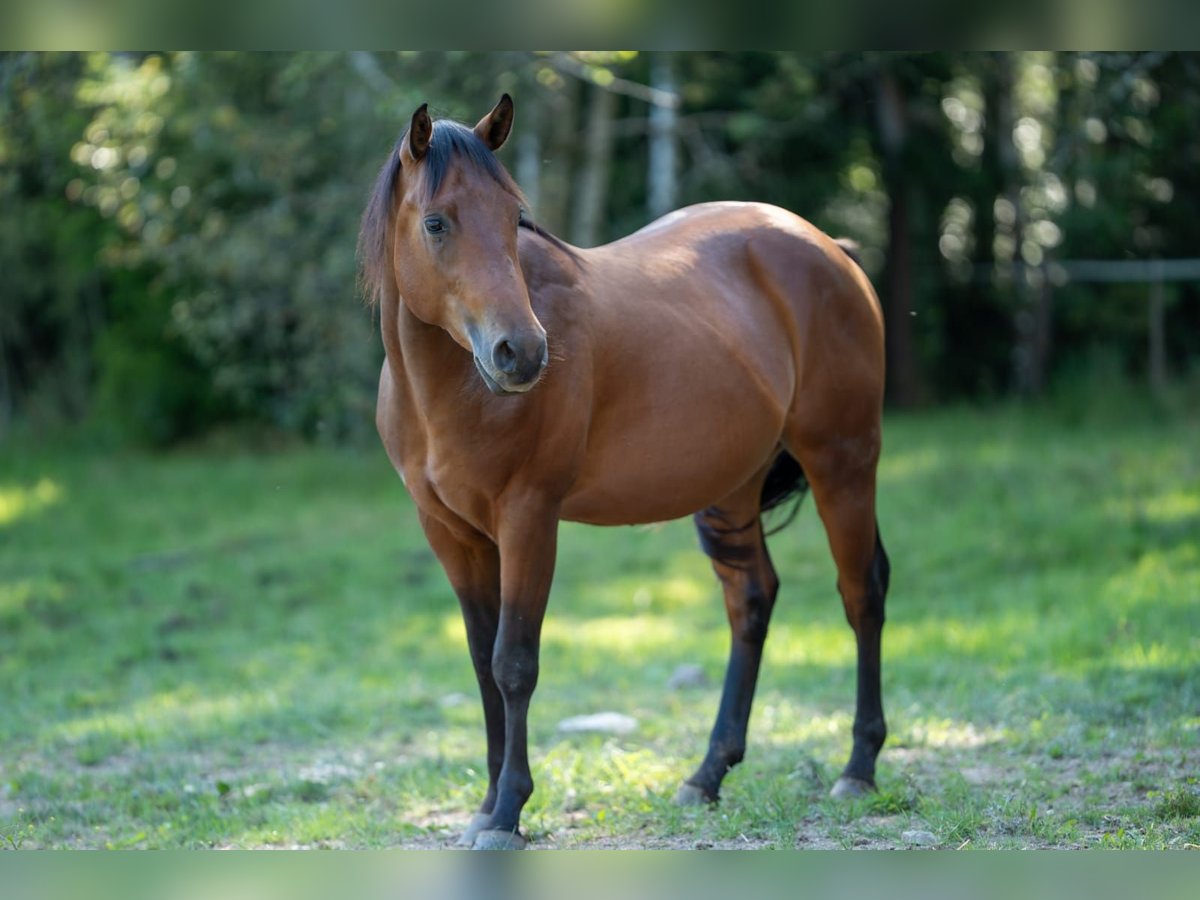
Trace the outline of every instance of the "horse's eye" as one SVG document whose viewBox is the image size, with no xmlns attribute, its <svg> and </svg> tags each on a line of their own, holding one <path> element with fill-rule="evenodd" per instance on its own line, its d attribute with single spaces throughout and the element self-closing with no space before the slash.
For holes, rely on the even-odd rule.
<svg viewBox="0 0 1200 900">
<path fill-rule="evenodd" d="M 445 233 L 446 229 L 444 221 L 440 216 L 429 216 L 424 219 L 424 227 L 427 233 L 431 235 L 440 235 Z"/>
</svg>

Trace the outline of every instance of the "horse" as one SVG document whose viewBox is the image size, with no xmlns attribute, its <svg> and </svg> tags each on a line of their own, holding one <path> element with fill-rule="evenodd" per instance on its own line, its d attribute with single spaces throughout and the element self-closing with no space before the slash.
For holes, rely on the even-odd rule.
<svg viewBox="0 0 1200 900">
<path fill-rule="evenodd" d="M 521 848 L 520 814 L 533 789 L 527 746 L 527 716 L 539 673 L 539 638 L 551 587 L 560 519 L 608 526 L 658 522 L 693 515 L 701 544 L 723 589 L 732 642 L 719 707 L 704 759 L 675 795 L 680 804 L 716 803 L 726 773 L 741 760 L 762 651 L 779 585 L 765 542 L 763 511 L 812 492 L 836 567 L 838 589 L 857 644 L 857 696 L 850 757 L 831 794 L 850 798 L 875 790 L 875 762 L 886 735 L 880 688 L 880 645 L 890 568 L 874 512 L 884 384 L 884 336 L 879 300 L 852 251 L 795 214 L 767 204 L 714 201 L 680 209 L 613 243 L 589 249 L 569 246 L 533 221 L 519 187 L 495 156 L 511 132 L 515 106 L 507 93 L 474 127 L 430 116 L 426 103 L 417 108 L 381 169 L 362 219 L 358 250 L 362 291 L 377 307 L 386 357 L 380 376 L 375 423 L 388 456 L 414 501 L 422 529 L 461 606 L 470 656 L 481 694 L 487 743 L 488 789 L 458 845 L 480 849 Z"/>
</svg>

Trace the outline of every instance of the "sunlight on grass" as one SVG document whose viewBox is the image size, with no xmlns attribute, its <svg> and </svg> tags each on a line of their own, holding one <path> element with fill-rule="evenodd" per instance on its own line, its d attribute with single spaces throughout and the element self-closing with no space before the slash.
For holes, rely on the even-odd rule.
<svg viewBox="0 0 1200 900">
<path fill-rule="evenodd" d="M 36 588 L 35 582 L 30 579 L 24 579 L 13 582 L 0 583 L 0 617 L 15 616 L 22 612 L 28 600 L 34 595 Z"/>
<path fill-rule="evenodd" d="M 465 649 L 467 647 L 465 626 L 462 617 L 456 614 L 443 616 L 440 632 L 441 637 L 447 641 Z"/>
<path fill-rule="evenodd" d="M 853 717 L 851 700 L 847 697 L 846 708 L 827 713 L 819 712 L 811 705 L 785 699 L 776 694 L 768 694 L 755 708 L 752 721 L 754 745 L 782 747 L 793 750 L 798 746 L 813 744 L 826 744 L 831 747 L 843 738 L 849 739 Z"/>
<path fill-rule="evenodd" d="M 573 798 L 580 794 L 601 796 L 630 791 L 646 796 L 675 789 L 680 779 L 680 772 L 675 762 L 647 749 L 623 747 L 612 740 L 589 748 L 585 754 L 577 747 L 565 744 L 556 745 L 547 751 L 538 765 L 538 773 L 548 792 L 559 789 Z"/>
<path fill-rule="evenodd" d="M 912 743 L 921 746 L 935 748 L 977 748 L 1002 740 L 1005 732 L 1000 728 L 982 729 L 969 722 L 948 719 L 926 718 L 909 723 L 907 730 Z"/>
<path fill-rule="evenodd" d="M 676 645 L 683 639 L 696 636 L 694 629 L 684 630 L 678 618 L 649 614 L 618 616 L 602 616 L 580 617 L 557 613 L 552 610 L 545 620 L 542 631 L 543 646 L 558 645 L 585 656 L 601 651 L 606 655 L 660 651 Z M 446 615 L 442 621 L 440 636 L 458 647 L 466 649 L 466 633 L 461 617 L 456 615 Z"/>
<path fill-rule="evenodd" d="M 821 753 L 830 752 L 837 761 L 850 745 L 853 717 L 852 698 L 847 697 L 845 708 L 831 712 L 820 712 L 810 705 L 792 701 L 770 693 L 755 708 L 752 724 L 752 744 L 756 747 L 776 747 L 793 754 L 800 748 L 820 749 Z M 893 714 L 895 732 L 889 746 L 899 744 L 938 749 L 965 749 L 982 747 L 1002 740 L 1005 733 L 1001 727 L 983 727 L 969 721 L 941 716 L 924 715 L 911 709 Z"/>
<path fill-rule="evenodd" d="M 1152 524 L 1169 525 L 1200 516 L 1200 491 L 1179 488 L 1151 496 L 1127 496 L 1110 499 L 1104 507 L 1106 513 L 1119 517 L 1139 519 Z"/>
<path fill-rule="evenodd" d="M 208 698 L 196 696 L 194 690 L 186 688 L 159 693 L 131 705 L 123 712 L 107 712 L 79 718 L 60 724 L 49 732 L 73 743 L 99 735 L 119 737 L 136 741 L 141 734 L 167 732 L 213 724 L 236 725 L 237 721 L 280 707 L 280 698 L 271 692 L 246 692 Z"/>
<path fill-rule="evenodd" d="M 696 579 L 681 576 L 642 584 L 632 594 L 631 601 L 635 607 L 646 608 L 654 604 L 670 609 L 682 607 L 697 603 L 707 599 L 712 588 L 711 579 L 703 583 Z"/>
<path fill-rule="evenodd" d="M 918 450 L 892 453 L 885 452 L 881 458 L 879 468 L 879 480 L 882 482 L 902 480 L 926 474 L 934 470 L 943 463 L 943 455 L 939 447 L 925 447 Z"/>
<path fill-rule="evenodd" d="M 1148 520 L 1164 523 L 1176 522 L 1200 514 L 1200 492 L 1179 490 L 1148 499 L 1142 505 L 1143 514 Z"/>
<path fill-rule="evenodd" d="M 65 493 L 61 484 L 48 478 L 41 478 L 36 484 L 26 487 L 10 485 L 0 488 L 0 526 L 7 526 L 22 518 L 39 512 L 62 501 Z"/>
<path fill-rule="evenodd" d="M 721 595 L 707 560 L 699 551 L 690 551 L 685 555 L 676 555 L 661 567 L 666 571 L 608 578 L 572 588 L 579 598 L 579 605 L 584 608 L 623 607 L 636 611 L 674 612 L 708 604 Z"/>
<path fill-rule="evenodd" d="M 996 657 L 998 647 L 1010 647 L 1015 654 L 1023 653 L 1023 643 L 1039 629 L 1039 619 L 1033 610 L 996 613 L 970 621 L 952 617 L 929 617 L 919 624 L 900 622 L 889 622 L 884 631 L 883 651 L 886 658 L 947 654 L 959 657 L 967 656 Z"/>
<path fill-rule="evenodd" d="M 1200 659 L 1200 643 L 1194 642 L 1190 653 L 1175 647 L 1170 647 L 1160 642 L 1153 642 L 1149 644 L 1135 644 L 1121 648 L 1112 654 L 1112 661 L 1121 668 L 1133 670 L 1142 669 L 1158 669 L 1194 666 Z"/>
<path fill-rule="evenodd" d="M 581 653 L 600 651 L 610 654 L 653 651 L 675 644 L 684 636 L 677 619 L 669 619 L 657 616 L 643 615 L 639 616 L 614 616 L 579 619 L 564 617 L 548 617 L 543 629 L 543 642 L 561 644 Z"/>
<path fill-rule="evenodd" d="M 846 625 L 837 623 L 825 626 L 814 623 L 807 623 L 799 627 L 777 626 L 772 628 L 764 652 L 769 665 L 775 660 L 790 665 L 814 665 L 836 667 L 852 665 L 857 657 L 853 631 Z M 885 645 L 891 636 L 885 632 Z"/>
<path fill-rule="evenodd" d="M 1142 554 L 1135 564 L 1110 577 L 1104 584 L 1103 596 L 1120 608 L 1132 609 L 1144 603 L 1194 604 L 1200 595 L 1200 548 L 1193 542 L 1169 549 L 1148 551 Z"/>
</svg>

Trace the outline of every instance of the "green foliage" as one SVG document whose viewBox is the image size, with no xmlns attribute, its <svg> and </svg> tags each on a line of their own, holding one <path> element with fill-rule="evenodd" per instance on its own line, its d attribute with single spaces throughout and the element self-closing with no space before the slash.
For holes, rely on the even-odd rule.
<svg viewBox="0 0 1200 900">
<path fill-rule="evenodd" d="M 95 175 L 83 195 L 119 225 L 109 249 L 113 264 L 156 272 L 139 319 L 156 319 L 163 347 L 141 347 L 136 361 L 119 363 L 116 348 L 107 357 L 118 364 L 111 393 L 118 394 L 140 378 L 152 386 L 131 415 L 150 429 L 162 428 L 156 409 L 168 414 L 167 439 L 194 428 L 203 415 L 180 416 L 196 386 L 185 377 L 178 389 L 168 384 L 170 367 L 182 361 L 209 377 L 207 407 L 263 419 L 287 430 L 340 437 L 363 430 L 380 355 L 368 315 L 355 304 L 353 242 L 359 202 L 368 172 L 367 153 L 386 147 L 382 130 L 371 130 L 372 109 L 362 95 L 346 91 L 347 67 L 345 57 L 177 54 L 97 62 L 79 95 L 97 108 L 82 155 L 91 157 Z M 146 336 L 148 327 L 135 323 L 128 334 L 109 335 L 111 345 Z"/>
<path fill-rule="evenodd" d="M 1155 814 L 1162 820 L 1179 820 L 1200 818 L 1200 788 L 1195 777 L 1189 777 L 1186 783 L 1177 785 L 1159 796 L 1155 810 Z"/>
<path fill-rule="evenodd" d="M 117 435 L 150 446 L 165 446 L 180 439 L 196 436 L 233 413 L 222 406 L 208 372 L 179 334 L 169 328 L 172 301 L 160 288 L 148 287 L 136 272 L 115 272 L 110 297 L 111 321 L 99 336 L 95 350 L 99 376 L 95 401 L 95 420 L 104 428 L 114 428 Z"/>
<path fill-rule="evenodd" d="M 15 417 L 42 427 L 91 419 L 98 433 L 161 445 L 233 423 L 337 440 L 368 436 L 381 348 L 371 316 L 355 295 L 353 250 L 359 213 L 374 173 L 416 105 L 428 99 L 437 114 L 471 120 L 507 89 L 517 97 L 517 129 L 503 159 L 527 184 L 543 223 L 567 234 L 588 160 L 590 102 L 597 90 L 614 91 L 611 167 L 599 217 L 599 238 L 612 240 L 646 223 L 650 126 L 644 87 L 654 79 L 651 53 L 589 51 L 572 54 L 539 52 L 9 54 L 0 58 L 0 265 L 0 427 Z M 1200 57 L 1187 53 L 806 53 L 750 51 L 675 53 L 670 63 L 678 97 L 678 204 L 723 198 L 763 200 L 791 208 L 828 231 L 857 239 L 886 309 L 908 292 L 912 315 L 888 318 L 892 346 L 907 336 L 914 400 L 985 399 L 1072 382 L 1080 392 L 1096 352 L 1119 360 L 1124 377 L 1141 379 L 1147 366 L 1145 285 L 1053 284 L 1045 294 L 1024 285 L 1017 267 L 1064 259 L 1192 256 L 1198 242 Z M 1182 283 L 1165 291 L 1166 363 L 1177 378 L 1200 359 L 1200 288 Z M 1032 324 L 1043 311 L 1048 324 L 1038 376 L 1021 375 L 1037 344 Z"/>
<path fill-rule="evenodd" d="M 103 316 L 102 281 L 96 273 L 96 256 L 102 243 L 103 227 L 94 213 L 70 202 L 66 191 L 74 171 L 67 153 L 87 122 L 86 111 L 74 107 L 73 86 L 82 69 L 78 58 L 60 54 L 0 55 L 0 209 L 0 273 L 0 433 L 15 410 L 43 425 L 78 420 L 86 411 L 93 369 L 91 348 Z"/>
</svg>

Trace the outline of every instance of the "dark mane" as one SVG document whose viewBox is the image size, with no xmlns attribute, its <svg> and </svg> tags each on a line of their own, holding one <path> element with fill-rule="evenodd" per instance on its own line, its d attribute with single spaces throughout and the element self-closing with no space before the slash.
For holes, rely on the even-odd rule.
<svg viewBox="0 0 1200 900">
<path fill-rule="evenodd" d="M 369 304 L 379 302 L 390 264 L 387 234 L 396 179 L 401 168 L 399 151 L 408 137 L 407 126 L 397 140 L 386 162 L 380 170 L 362 218 L 357 247 L 360 289 Z M 432 198 L 441 186 L 454 160 L 480 170 L 526 206 L 526 201 L 518 185 L 492 152 L 469 126 L 452 120 L 443 119 L 435 121 L 428 149 L 420 167 L 426 198 Z M 520 226 L 540 236 L 575 259 L 575 251 L 522 214 Z"/>
</svg>

